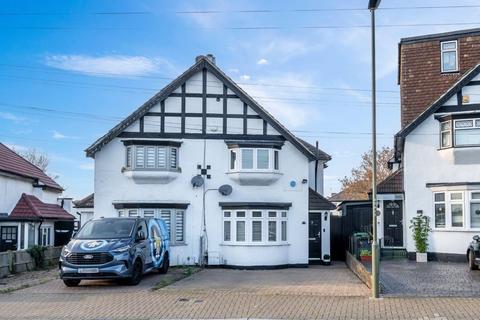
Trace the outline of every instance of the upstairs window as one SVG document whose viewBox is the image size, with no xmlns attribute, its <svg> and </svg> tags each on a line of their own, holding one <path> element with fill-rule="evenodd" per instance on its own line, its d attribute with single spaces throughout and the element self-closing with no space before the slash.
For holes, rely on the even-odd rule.
<svg viewBox="0 0 480 320">
<path fill-rule="evenodd" d="M 170 146 L 156 146 L 132 145 L 126 147 L 126 160 L 125 165 L 127 169 L 136 170 L 178 170 L 178 148 Z"/>
<path fill-rule="evenodd" d="M 456 40 L 452 41 L 441 42 L 441 64 L 442 72 L 454 72 L 458 71 L 458 44 Z"/>
<path fill-rule="evenodd" d="M 452 143 L 451 130 L 451 122 L 449 121 L 444 122 L 440 123 L 440 138 L 441 148 L 444 148 L 451 147 Z"/>
<path fill-rule="evenodd" d="M 230 171 L 279 171 L 279 151 L 277 150 L 265 148 L 238 148 L 234 149 L 230 149 Z"/>
<path fill-rule="evenodd" d="M 466 119 L 462 120 L 454 120 L 455 134 L 455 146 L 465 146 L 480 145 L 480 119 Z"/>
</svg>

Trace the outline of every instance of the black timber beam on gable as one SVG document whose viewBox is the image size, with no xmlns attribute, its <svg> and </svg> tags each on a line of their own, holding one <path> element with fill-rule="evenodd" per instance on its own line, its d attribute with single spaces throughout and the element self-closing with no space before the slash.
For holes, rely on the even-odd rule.
<svg viewBox="0 0 480 320">
<path fill-rule="evenodd" d="M 186 114 L 185 116 L 186 110 L 186 83 L 183 83 L 181 87 L 181 133 L 185 133 L 185 121 Z"/>
<path fill-rule="evenodd" d="M 459 92 L 468 83 L 476 76 L 480 73 L 480 63 L 467 73 L 460 79 L 443 95 L 432 104 L 421 114 L 413 121 L 403 129 L 394 136 L 397 137 L 404 138 L 431 115 L 441 108 L 447 101 Z"/>
<path fill-rule="evenodd" d="M 469 104 L 465 105 L 443 106 L 442 107 L 438 109 L 435 113 L 456 113 L 460 116 L 461 115 L 467 115 L 467 114 L 463 112 L 470 112 L 468 113 L 476 112 L 476 111 L 480 112 L 480 104 Z M 439 115 L 437 116 L 441 116 L 443 115 Z"/>
<path fill-rule="evenodd" d="M 223 85 L 223 126 L 222 130 L 223 134 L 227 134 L 227 108 L 228 102 L 227 104 L 228 94 L 228 89 L 226 85 L 224 83 Z"/>
<path fill-rule="evenodd" d="M 207 69 L 204 67 L 202 70 L 202 133 L 206 135 L 206 116 L 207 110 L 206 112 L 207 104 Z"/>
<path fill-rule="evenodd" d="M 285 141 L 285 137 L 278 135 L 270 135 L 268 136 L 260 135 L 226 134 L 221 134 L 209 133 L 205 134 L 199 133 L 187 133 L 183 134 L 179 133 L 169 133 L 147 132 L 143 133 L 135 132 L 123 132 L 118 135 L 118 137 L 123 138 L 153 139 L 183 139 L 181 138 L 190 139 L 217 139 L 248 140 L 256 140 L 281 141 Z"/>
</svg>

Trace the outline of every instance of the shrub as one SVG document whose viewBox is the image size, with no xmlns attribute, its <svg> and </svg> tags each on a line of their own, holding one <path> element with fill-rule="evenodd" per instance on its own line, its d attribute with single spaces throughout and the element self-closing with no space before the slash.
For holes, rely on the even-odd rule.
<svg viewBox="0 0 480 320">
<path fill-rule="evenodd" d="M 33 260 L 35 268 L 37 269 L 41 269 L 45 268 L 45 253 L 46 247 L 41 246 L 37 245 L 35 245 L 25 250 L 29 253 Z"/>
<path fill-rule="evenodd" d="M 411 219 L 410 222 L 411 223 L 410 228 L 413 232 L 413 239 L 415 243 L 416 251 L 420 253 L 426 253 L 428 248 L 428 237 L 431 230 L 430 225 L 430 217 L 423 215 L 423 212 L 419 212 L 416 216 Z"/>
</svg>

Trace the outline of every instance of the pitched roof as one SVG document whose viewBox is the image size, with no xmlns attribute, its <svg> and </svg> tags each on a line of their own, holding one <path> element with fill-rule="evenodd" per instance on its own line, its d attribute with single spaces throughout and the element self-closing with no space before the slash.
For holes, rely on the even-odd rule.
<svg viewBox="0 0 480 320">
<path fill-rule="evenodd" d="M 87 156 L 91 157 L 105 145 L 120 134 L 126 128 L 144 115 L 155 105 L 166 98 L 196 73 L 206 69 L 222 81 L 225 85 L 245 102 L 264 119 L 298 149 L 311 160 L 316 160 L 316 153 L 312 153 L 312 151 L 297 138 L 285 127 L 249 95 L 219 68 L 206 56 L 198 56 L 195 64 L 193 65 L 169 84 L 162 89 L 142 105 L 139 108 L 87 148 L 86 151 Z"/>
<path fill-rule="evenodd" d="M 14 219 L 22 218 L 31 219 L 46 219 L 69 220 L 74 220 L 74 217 L 57 204 L 48 204 L 41 201 L 36 197 L 32 195 L 28 195 L 23 193 L 10 215 L 9 218 Z"/>
<path fill-rule="evenodd" d="M 403 188 L 403 171 L 404 170 L 400 169 L 391 174 L 380 183 L 377 186 L 377 193 L 382 194 L 384 194 L 403 193 L 404 189 Z"/>
<path fill-rule="evenodd" d="M 0 171 L 6 172 L 12 174 L 23 177 L 34 179 L 36 184 L 43 185 L 52 189 L 58 190 L 60 193 L 64 189 L 52 179 L 39 168 L 19 155 L 15 152 L 4 145 L 5 144 L 0 143 Z"/>
<path fill-rule="evenodd" d="M 411 132 L 420 124 L 444 105 L 449 99 L 455 95 L 469 82 L 476 76 L 480 73 L 480 64 L 477 65 L 467 72 L 453 85 L 441 96 L 435 101 L 423 112 L 414 120 L 408 125 L 397 133 L 394 138 L 404 138 Z"/>
<path fill-rule="evenodd" d="M 400 41 L 401 44 L 408 43 L 413 43 L 432 40 L 441 40 L 443 41 L 456 38 L 459 36 L 475 36 L 480 35 L 480 28 L 474 28 L 472 29 L 461 30 L 439 33 L 417 36 L 402 38 Z"/>
<path fill-rule="evenodd" d="M 332 159 L 331 156 L 315 146 L 304 140 L 300 138 L 296 137 L 296 139 L 302 143 L 306 148 L 310 150 L 310 152 L 316 156 L 316 160 L 326 161 L 330 161 Z"/>
<path fill-rule="evenodd" d="M 310 188 L 309 189 L 309 210 L 333 210 L 337 207 L 336 206 L 317 192 Z"/>
<path fill-rule="evenodd" d="M 350 193 L 346 191 L 348 190 L 343 190 L 337 193 L 333 193 L 328 199 L 329 201 L 334 202 L 353 201 L 366 200 L 367 196 L 363 194 L 355 193 Z"/>
<path fill-rule="evenodd" d="M 73 202 L 75 208 L 93 208 L 94 206 L 94 193 L 93 193 L 82 199 L 74 201 Z"/>
</svg>

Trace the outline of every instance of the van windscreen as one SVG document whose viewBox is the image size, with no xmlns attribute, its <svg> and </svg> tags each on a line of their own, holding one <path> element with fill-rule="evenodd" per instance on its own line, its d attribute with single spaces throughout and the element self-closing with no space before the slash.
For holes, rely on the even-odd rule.
<svg viewBox="0 0 480 320">
<path fill-rule="evenodd" d="M 133 228 L 135 224 L 135 219 L 105 219 L 103 220 L 92 220 L 86 223 L 81 229 L 75 237 L 77 239 L 108 239 L 127 238 L 131 236 Z"/>
</svg>

